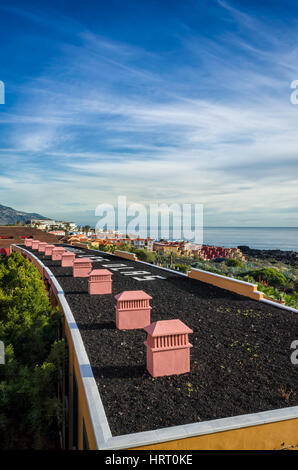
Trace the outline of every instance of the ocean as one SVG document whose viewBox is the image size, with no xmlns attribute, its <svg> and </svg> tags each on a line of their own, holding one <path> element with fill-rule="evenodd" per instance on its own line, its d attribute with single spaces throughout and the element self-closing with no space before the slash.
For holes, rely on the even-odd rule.
<svg viewBox="0 0 298 470">
<path fill-rule="evenodd" d="M 245 245 L 255 249 L 268 250 L 280 249 L 286 251 L 294 251 L 298 252 L 298 227 L 213 227 L 203 227 L 203 244 L 227 247 L 236 247 L 240 245 Z M 143 232 L 139 235 L 142 237 L 149 236 L 155 239 L 164 238 L 172 240 L 171 226 L 168 232 L 163 232 L 155 227 L 143 228 Z M 135 233 L 128 230 L 126 233 Z M 125 233 L 122 229 L 121 233 Z M 168 233 L 167 237 L 164 233 Z"/>
<path fill-rule="evenodd" d="M 204 244 L 214 245 L 228 247 L 236 247 L 240 245 L 245 245 L 251 248 L 267 250 L 278 249 L 288 251 L 292 250 L 298 252 L 298 228 L 262 227 L 204 227 L 203 236 Z"/>
</svg>

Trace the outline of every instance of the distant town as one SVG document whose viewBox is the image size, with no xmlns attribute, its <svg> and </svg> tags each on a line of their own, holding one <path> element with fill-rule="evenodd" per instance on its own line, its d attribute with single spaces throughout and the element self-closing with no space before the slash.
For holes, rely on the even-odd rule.
<svg viewBox="0 0 298 470">
<path fill-rule="evenodd" d="M 204 260 L 210 260 L 218 258 L 234 258 L 244 260 L 244 256 L 239 248 L 229 248 L 205 245 L 200 245 L 190 242 L 182 240 L 178 240 L 172 241 L 163 239 L 155 240 L 149 237 L 145 238 L 141 238 L 135 234 L 124 234 L 116 230 L 93 229 L 89 225 L 78 227 L 74 222 L 65 222 L 52 220 L 32 219 L 30 226 L 47 232 L 60 238 L 62 237 L 63 241 L 71 244 L 78 243 L 85 245 L 87 247 L 107 251 L 112 253 L 116 250 L 128 251 L 143 250 L 161 256 L 165 256 L 191 258 L 198 258 Z M 145 255 L 146 260 L 153 261 L 153 256 Z"/>
<path fill-rule="evenodd" d="M 81 248 L 91 249 L 145 262 L 163 268 L 188 274 L 192 268 L 222 276 L 234 278 L 251 283 L 257 283 L 258 290 L 264 293 L 268 299 L 296 308 L 298 300 L 297 253 L 277 250 L 266 251 L 250 249 L 248 246 L 228 247 L 203 244 L 199 245 L 186 240 L 176 240 L 144 238 L 134 233 L 122 233 L 117 230 L 108 230 L 104 228 L 93 228 L 89 225 L 80 226 L 73 222 L 60 221 L 44 218 L 33 217 L 0 226 L 0 255 L 8 257 L 12 245 L 23 244 L 26 238 L 32 238 L 52 244 L 66 244 Z"/>
</svg>

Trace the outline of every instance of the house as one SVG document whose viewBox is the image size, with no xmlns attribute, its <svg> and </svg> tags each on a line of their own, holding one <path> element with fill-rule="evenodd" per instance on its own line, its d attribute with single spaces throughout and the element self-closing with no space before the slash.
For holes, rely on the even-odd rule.
<svg viewBox="0 0 298 470">
<path fill-rule="evenodd" d="M 172 253 L 179 254 L 180 254 L 181 250 L 181 246 L 180 243 L 170 242 L 154 242 L 153 246 L 153 250 L 159 253 L 159 254 L 168 255 Z"/>
<path fill-rule="evenodd" d="M 61 227 L 66 230 L 73 231 L 77 228 L 77 225 L 73 222 L 69 222 L 57 221 L 49 219 L 46 220 L 42 219 L 31 219 L 31 226 L 34 227 L 38 228 L 42 230 L 49 230 L 57 228 L 61 228 Z"/>
<path fill-rule="evenodd" d="M 43 242 L 47 242 L 50 244 L 56 243 L 59 241 L 57 236 L 54 234 L 50 234 L 41 230 L 35 228 L 24 226 L 0 226 L 0 254 L 5 255 L 9 255 L 11 245 L 14 244 L 23 243 L 25 238 L 32 238 L 37 239 Z"/>
</svg>

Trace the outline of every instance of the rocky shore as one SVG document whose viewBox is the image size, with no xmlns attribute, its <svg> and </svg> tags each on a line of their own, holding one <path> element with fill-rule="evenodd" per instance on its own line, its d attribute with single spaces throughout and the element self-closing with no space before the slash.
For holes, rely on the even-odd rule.
<svg viewBox="0 0 298 470">
<path fill-rule="evenodd" d="M 287 264 L 298 267 L 298 253 L 294 251 L 285 251 L 277 249 L 275 250 L 266 250 L 252 249 L 247 246 L 238 246 L 247 259 L 249 257 L 262 259 L 278 261 Z"/>
</svg>

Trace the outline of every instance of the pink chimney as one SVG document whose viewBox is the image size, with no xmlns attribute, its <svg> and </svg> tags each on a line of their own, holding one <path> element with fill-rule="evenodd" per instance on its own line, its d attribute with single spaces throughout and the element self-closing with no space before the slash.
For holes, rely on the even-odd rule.
<svg viewBox="0 0 298 470">
<path fill-rule="evenodd" d="M 55 261 L 60 261 L 62 257 L 62 254 L 66 251 L 65 248 L 61 247 L 54 247 L 52 251 L 52 260 Z"/>
<path fill-rule="evenodd" d="M 45 247 L 45 256 L 52 256 L 52 251 L 55 247 L 55 245 L 47 244 Z"/>
<path fill-rule="evenodd" d="M 39 240 L 33 240 L 32 245 L 31 244 L 32 249 L 36 250 L 36 248 L 37 250 L 40 242 Z"/>
<path fill-rule="evenodd" d="M 26 239 L 25 238 L 24 243 L 26 247 L 31 247 L 32 245 L 33 239 L 28 238 L 30 239 Z"/>
<path fill-rule="evenodd" d="M 61 262 L 61 266 L 64 267 L 72 267 L 75 258 L 75 254 L 71 252 L 65 251 L 67 252 L 62 253 Z"/>
<path fill-rule="evenodd" d="M 90 295 L 112 294 L 112 280 L 111 278 L 112 274 L 109 270 L 105 269 L 97 269 L 91 271 L 89 275 L 88 287 L 88 291 Z"/>
<path fill-rule="evenodd" d="M 47 245 L 47 243 L 45 242 L 40 242 L 38 247 L 38 251 L 41 252 L 45 252 L 45 248 Z"/>
<path fill-rule="evenodd" d="M 119 329 L 134 329 L 143 328 L 150 324 L 151 308 L 149 302 L 152 297 L 140 289 L 136 291 L 125 291 L 115 296 L 117 301 L 116 310 L 116 327 Z"/>
<path fill-rule="evenodd" d="M 89 277 L 89 273 L 91 272 L 92 268 L 92 263 L 90 259 L 88 258 L 78 258 L 80 259 L 75 259 L 73 263 L 73 277 Z"/>
<path fill-rule="evenodd" d="M 192 346 L 188 340 L 188 335 L 194 331 L 178 319 L 155 322 L 144 328 L 148 335 L 145 344 L 147 348 L 147 371 L 154 377 L 176 375 L 190 372 L 190 349 Z"/>
</svg>

